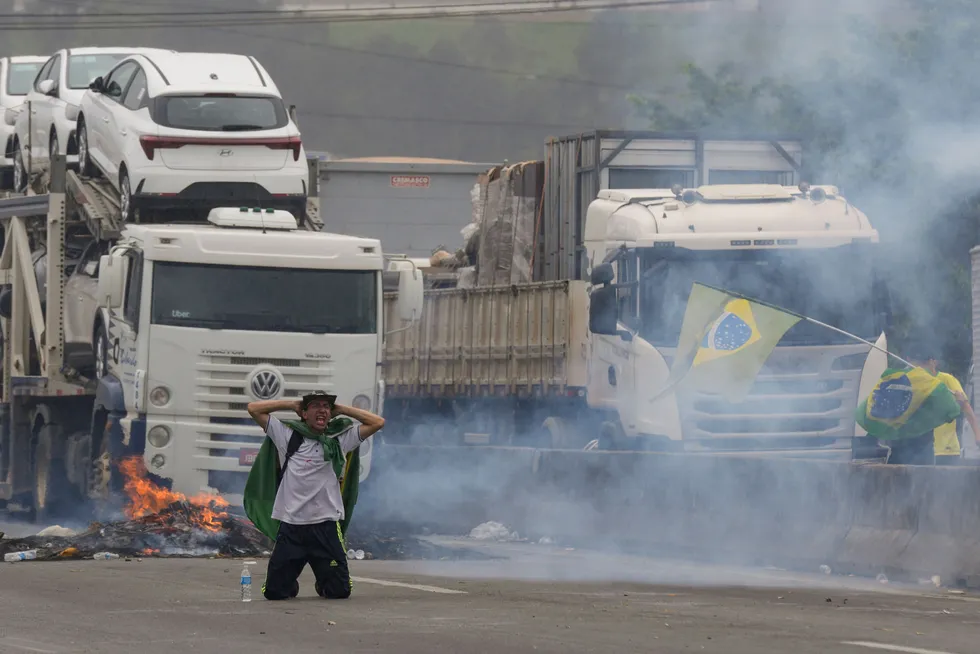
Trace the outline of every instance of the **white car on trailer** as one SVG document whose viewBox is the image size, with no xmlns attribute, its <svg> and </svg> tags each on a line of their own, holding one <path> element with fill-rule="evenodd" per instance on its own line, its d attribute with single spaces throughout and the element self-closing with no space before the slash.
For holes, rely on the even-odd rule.
<svg viewBox="0 0 980 654">
<path fill-rule="evenodd" d="M 309 172 L 301 135 L 270 75 L 253 56 L 229 54 L 156 52 L 132 55 L 94 82 L 81 101 L 77 122 L 80 167 L 84 175 L 103 174 L 119 193 L 122 215 L 130 220 L 138 210 L 196 210 L 204 212 L 219 206 L 257 206 L 287 210 L 301 220 L 306 210 Z"/>
</svg>

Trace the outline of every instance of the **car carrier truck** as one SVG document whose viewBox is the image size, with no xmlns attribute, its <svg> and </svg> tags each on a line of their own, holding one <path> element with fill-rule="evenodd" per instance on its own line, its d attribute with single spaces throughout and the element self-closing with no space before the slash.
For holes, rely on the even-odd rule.
<svg viewBox="0 0 980 654">
<path fill-rule="evenodd" d="M 380 368 L 384 337 L 382 313 L 383 254 L 378 240 L 324 233 L 309 216 L 300 224 L 287 212 L 245 207 L 215 208 L 203 222 L 123 223 L 116 199 L 104 184 L 67 170 L 60 156 L 52 167 L 49 193 L 0 200 L 4 239 L 0 264 L 3 379 L 0 407 L 0 504 L 16 504 L 41 517 L 86 497 L 105 498 L 120 486 L 114 463 L 124 456 L 140 455 L 154 480 L 186 496 L 215 491 L 238 503 L 250 465 L 264 436 L 244 412 L 248 401 L 299 396 L 316 388 L 336 393 L 340 401 L 379 412 L 385 394 Z M 394 272 L 399 281 L 398 316 L 411 322 L 423 302 L 421 275 L 409 264 Z M 370 474 L 371 442 L 362 451 L 361 479 Z"/>
<path fill-rule="evenodd" d="M 387 440 L 580 448 L 597 439 L 600 448 L 717 451 L 766 451 L 824 456 L 860 454 L 867 439 L 852 417 L 859 398 L 866 395 L 885 368 L 885 355 L 863 344 L 803 322 L 789 331 L 766 363 L 749 397 L 741 404 L 693 391 L 664 393 L 688 296 L 695 280 L 732 290 L 826 321 L 885 348 L 887 297 L 875 276 L 874 256 L 878 235 L 866 216 L 830 186 L 795 185 L 794 171 L 771 171 L 793 148 L 780 146 L 775 166 L 761 155 L 768 142 L 692 144 L 689 164 L 705 168 L 705 150 L 724 153 L 725 173 L 718 178 L 743 183 L 686 185 L 678 182 L 672 188 L 597 188 L 602 179 L 580 160 L 569 159 L 567 172 L 550 170 L 542 192 L 546 198 L 534 282 L 483 287 L 427 290 L 421 324 L 394 335 L 385 345 Z M 612 161 L 640 136 L 598 146 L 586 143 L 592 162 Z M 639 146 L 648 155 L 658 149 L 681 162 L 685 144 L 669 139 Z M 649 155 L 640 173 L 671 181 L 669 165 Z M 683 183 L 711 177 L 680 168 L 672 174 Z M 568 198 L 567 212 L 548 215 L 557 198 Z M 590 302 L 592 293 L 614 293 L 614 302 Z M 573 182 L 585 172 L 594 193 Z M 397 294 L 388 293 L 388 311 L 394 311 Z M 753 183 L 752 169 L 762 169 L 761 183 Z M 548 238 L 549 224 L 562 244 Z"/>
</svg>

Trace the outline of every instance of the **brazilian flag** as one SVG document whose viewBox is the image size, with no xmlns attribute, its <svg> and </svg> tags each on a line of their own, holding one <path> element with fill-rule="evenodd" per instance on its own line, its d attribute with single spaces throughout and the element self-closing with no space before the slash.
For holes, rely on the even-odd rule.
<svg viewBox="0 0 980 654">
<path fill-rule="evenodd" d="M 949 389 L 940 379 L 921 367 L 901 369 L 887 369 L 877 383 L 870 394 L 856 409 L 856 422 L 871 435 L 881 440 L 898 440 L 921 436 L 940 426 L 957 418 L 961 411 L 959 405 Z"/>
<path fill-rule="evenodd" d="M 756 301 L 731 294 L 695 282 L 689 298 L 682 326 L 676 355 L 671 370 L 669 388 L 675 385 L 694 388 L 698 391 L 723 395 L 729 402 L 740 402 L 747 396 L 761 368 L 785 333 L 804 317 Z"/>
</svg>

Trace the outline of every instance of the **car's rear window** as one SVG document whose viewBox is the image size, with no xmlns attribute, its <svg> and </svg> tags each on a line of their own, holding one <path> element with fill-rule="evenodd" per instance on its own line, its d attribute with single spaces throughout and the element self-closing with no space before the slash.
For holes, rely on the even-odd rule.
<svg viewBox="0 0 980 654">
<path fill-rule="evenodd" d="M 288 115 L 281 98 L 266 96 L 225 95 L 204 94 L 196 95 L 162 96 L 157 98 L 154 114 L 155 121 L 162 126 L 199 131 L 246 132 L 281 128 L 288 124 Z"/>
</svg>

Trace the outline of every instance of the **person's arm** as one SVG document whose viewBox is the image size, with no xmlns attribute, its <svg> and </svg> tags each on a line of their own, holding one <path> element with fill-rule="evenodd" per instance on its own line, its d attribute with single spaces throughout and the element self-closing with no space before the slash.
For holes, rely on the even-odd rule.
<svg viewBox="0 0 980 654">
<path fill-rule="evenodd" d="M 385 421 L 382 417 L 367 411 L 344 405 L 336 404 L 334 407 L 334 414 L 348 417 L 356 420 L 362 424 L 358 429 L 359 437 L 362 442 L 384 427 Z"/>
<path fill-rule="evenodd" d="M 961 410 L 965 413 L 966 418 L 970 425 L 974 435 L 975 442 L 980 446 L 980 427 L 978 424 L 977 418 L 971 406 L 965 393 L 961 391 L 954 392 L 954 396 L 961 407 Z"/>
<path fill-rule="evenodd" d="M 271 414 L 280 411 L 292 410 L 302 417 L 301 410 L 301 400 L 269 400 L 252 402 L 247 405 L 247 410 L 249 414 L 258 425 L 266 432 Z"/>
</svg>

